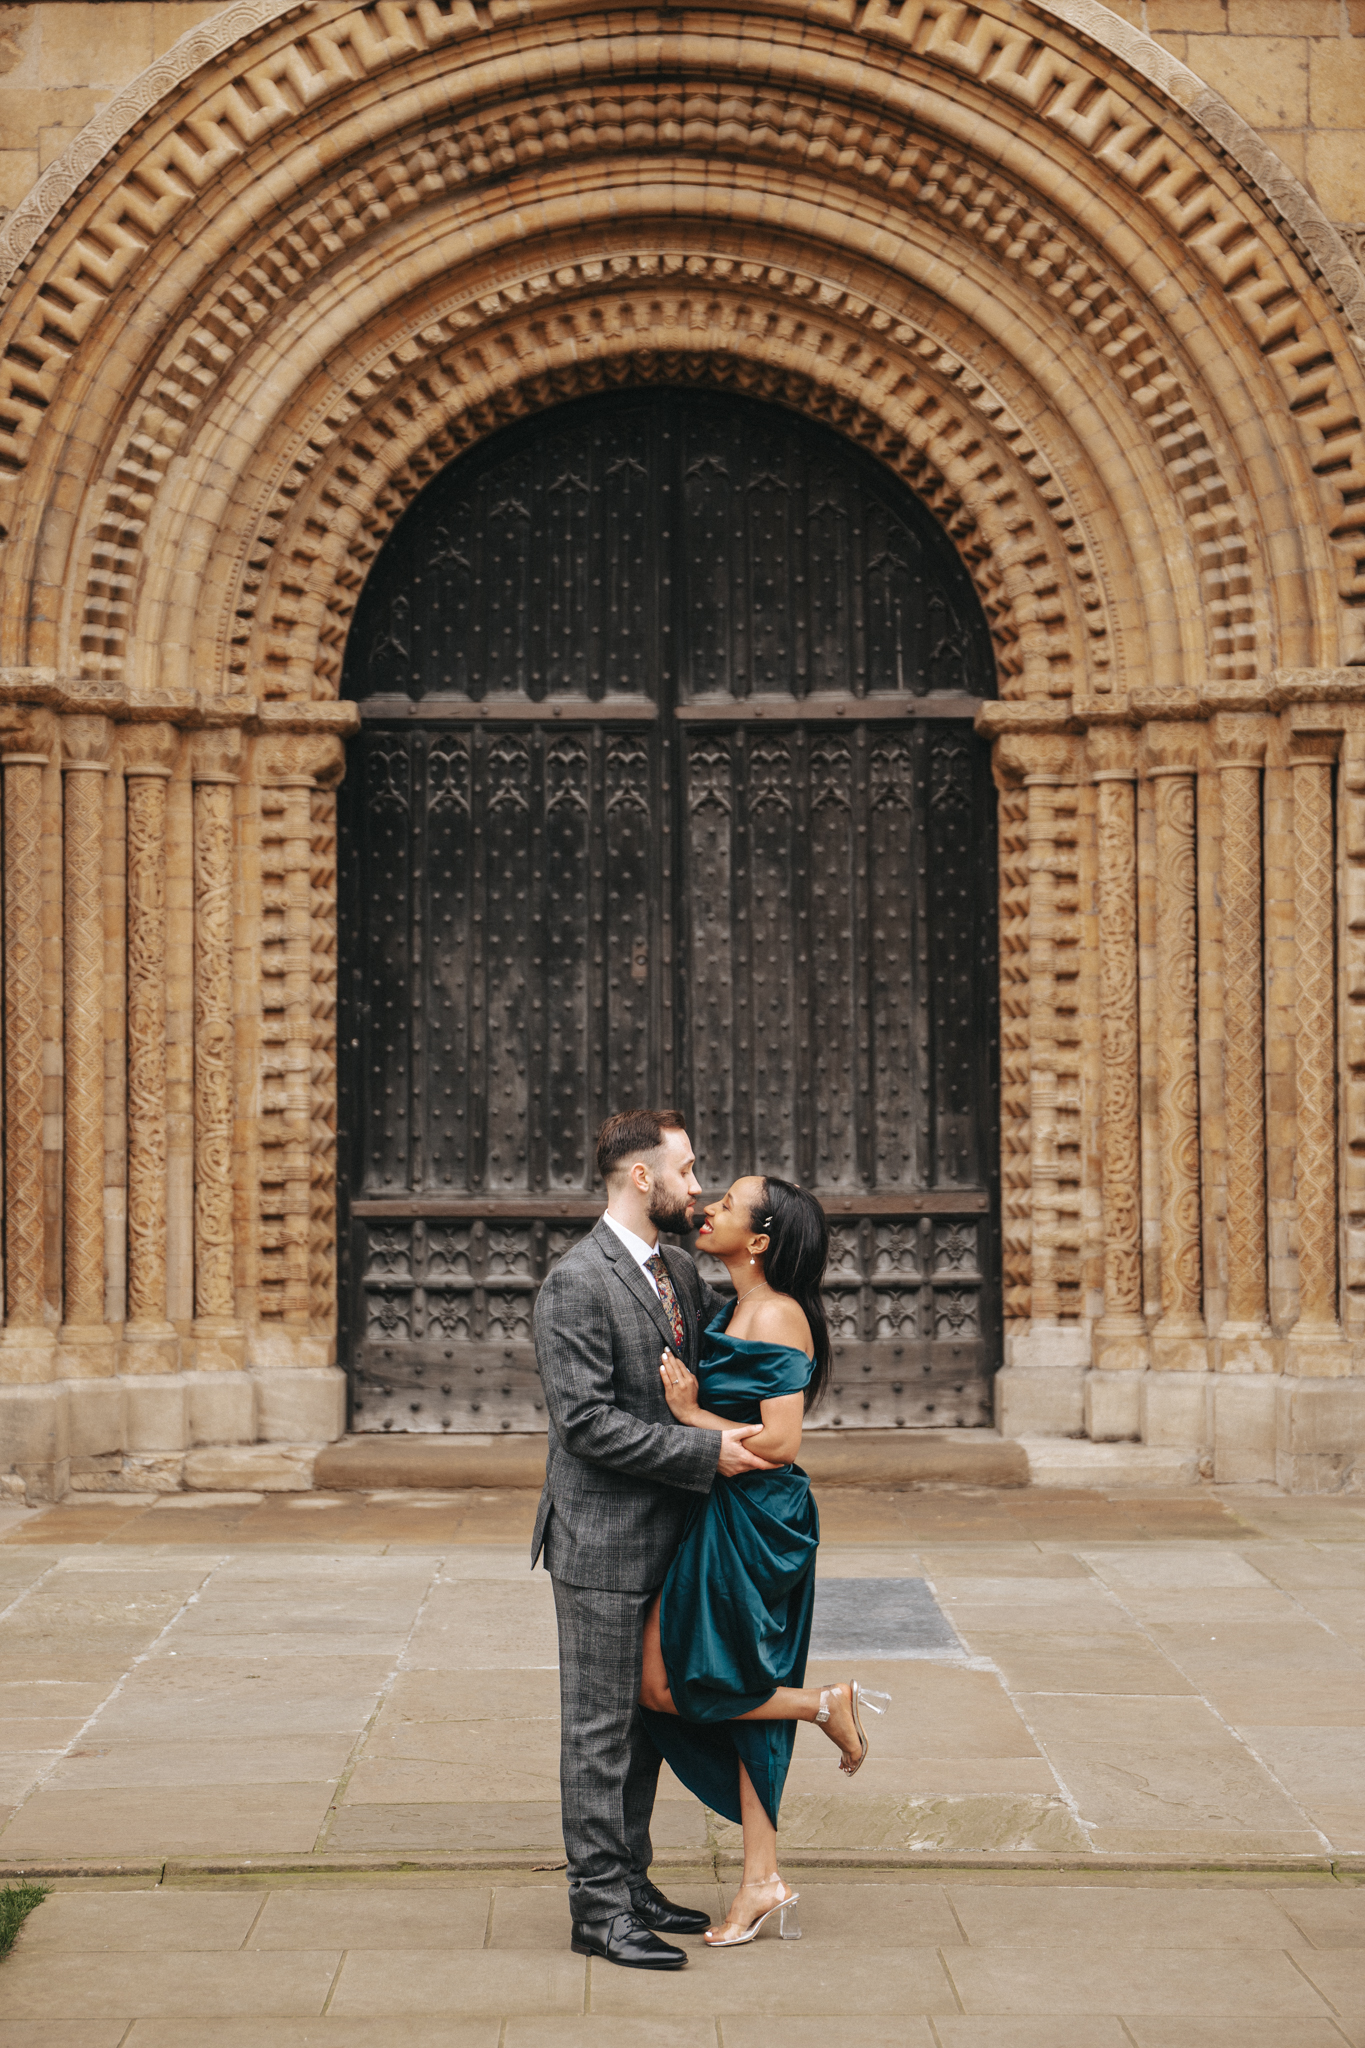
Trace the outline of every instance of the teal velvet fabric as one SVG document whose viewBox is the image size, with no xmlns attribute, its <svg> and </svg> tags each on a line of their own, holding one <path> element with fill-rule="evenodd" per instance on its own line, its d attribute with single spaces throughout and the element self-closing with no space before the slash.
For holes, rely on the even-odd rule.
<svg viewBox="0 0 1365 2048">
<path fill-rule="evenodd" d="M 793 1722 L 743 1722 L 733 1719 L 766 1702 L 777 1687 L 804 1684 L 812 1615 L 819 1519 L 807 1476 L 797 1465 L 735 1479 L 717 1478 L 709 1495 L 699 1501 L 661 1591 L 660 1629 L 663 1658 L 678 1718 L 643 1710 L 651 1738 L 676 1775 L 704 1804 L 737 1824 L 740 1820 L 738 1762 L 741 1758 L 774 1826 L 796 1736 Z M 761 1422 L 761 1401 L 804 1390 L 813 1364 L 800 1350 L 727 1336 L 730 1304 L 709 1324 L 698 1369 L 700 1405 L 734 1423 Z"/>
</svg>

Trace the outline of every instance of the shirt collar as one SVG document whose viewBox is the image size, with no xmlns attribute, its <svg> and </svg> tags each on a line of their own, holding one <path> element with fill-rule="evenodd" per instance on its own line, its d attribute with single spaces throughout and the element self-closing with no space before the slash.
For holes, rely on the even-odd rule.
<svg viewBox="0 0 1365 2048">
<path fill-rule="evenodd" d="M 657 1243 L 652 1246 L 622 1224 L 608 1212 L 604 1212 L 603 1221 L 609 1226 L 639 1265 L 644 1268 L 657 1252 Z"/>
</svg>

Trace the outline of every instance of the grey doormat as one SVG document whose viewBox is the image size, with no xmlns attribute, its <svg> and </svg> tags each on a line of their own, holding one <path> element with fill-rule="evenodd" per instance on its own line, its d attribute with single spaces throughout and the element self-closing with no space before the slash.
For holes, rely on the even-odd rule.
<svg viewBox="0 0 1365 2048">
<path fill-rule="evenodd" d="M 966 1651 L 923 1579 L 817 1578 L 810 1652 L 811 1657 L 862 1656 L 890 1659 L 927 1658 L 941 1660 L 966 1658 Z"/>
</svg>

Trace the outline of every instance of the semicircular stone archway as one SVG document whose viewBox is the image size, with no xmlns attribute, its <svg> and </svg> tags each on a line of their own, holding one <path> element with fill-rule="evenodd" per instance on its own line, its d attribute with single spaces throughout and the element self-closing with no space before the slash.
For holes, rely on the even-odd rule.
<svg viewBox="0 0 1365 2048">
<path fill-rule="evenodd" d="M 0 228 L 0 522 L 5 534 L 0 670 L 5 732 L 6 1240 L 0 1399 L 87 1417 L 82 1441 L 172 1462 L 189 1443 L 320 1442 L 344 1426 L 336 1361 L 335 792 L 356 711 L 339 692 L 348 633 L 369 569 L 410 502 L 454 457 L 510 423 L 588 394 L 660 386 L 748 394 L 826 423 L 903 479 L 942 527 L 974 584 L 993 643 L 1000 694 L 979 713 L 997 783 L 1004 1427 L 1208 1447 L 1220 1413 L 1261 1416 L 1277 1379 L 1324 1382 L 1365 1365 L 1365 966 L 1352 920 L 1365 792 L 1365 464 L 1360 347 L 1365 281 L 1332 228 L 1259 140 L 1180 63 L 1092 0 L 890 0 L 720 5 L 651 15 L 613 5 L 243 0 L 190 32 L 100 115 Z"/>
</svg>

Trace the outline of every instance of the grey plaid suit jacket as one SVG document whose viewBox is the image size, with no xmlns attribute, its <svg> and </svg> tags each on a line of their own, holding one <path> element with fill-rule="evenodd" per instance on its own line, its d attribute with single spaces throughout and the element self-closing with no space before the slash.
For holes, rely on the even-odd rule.
<svg viewBox="0 0 1365 2048">
<path fill-rule="evenodd" d="M 546 1478 L 533 1536 L 532 1565 L 545 1549 L 547 1568 L 567 1583 L 608 1591 L 649 1592 L 661 1584 L 683 1532 L 692 1495 L 710 1492 L 721 1447 L 719 1432 L 681 1427 L 670 1414 L 662 1392 L 660 1352 L 674 1346 L 670 1322 L 647 1276 L 608 1225 L 603 1221 L 554 1268 L 540 1291 L 533 1319 L 537 1364 L 545 1392 L 549 1426 Z M 704 1322 L 719 1303 L 686 1253 L 661 1247 L 685 1322 L 685 1362 L 695 1369 Z"/>
</svg>

